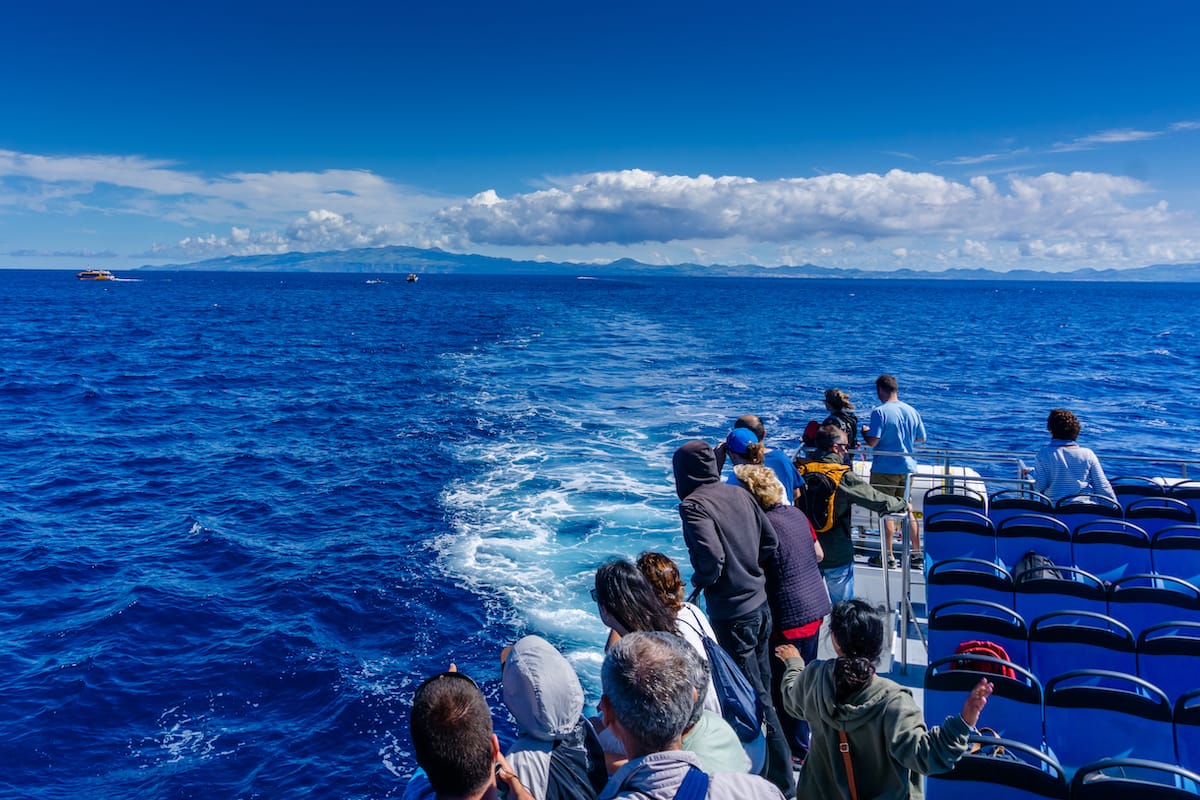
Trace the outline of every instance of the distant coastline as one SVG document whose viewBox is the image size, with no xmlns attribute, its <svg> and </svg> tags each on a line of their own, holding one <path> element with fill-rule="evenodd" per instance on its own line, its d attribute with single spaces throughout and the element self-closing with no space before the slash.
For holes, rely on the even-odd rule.
<svg viewBox="0 0 1200 800">
<path fill-rule="evenodd" d="M 803 279 L 863 279 L 1037 281 L 1200 282 L 1200 264 L 1153 265 L 1128 269 L 1081 269 L 1065 272 L 1047 272 L 1028 269 L 1000 270 L 955 268 L 939 271 L 906 268 L 886 271 L 835 268 L 813 265 L 764 267 L 760 265 L 706 265 L 692 264 L 652 265 L 625 258 L 605 264 L 539 261 L 527 261 L 399 246 L 320 252 L 298 252 L 250 256 L 232 256 L 181 264 L 139 266 L 138 271 L 261 271 L 298 272 L 458 274 L 587 276 L 596 277 L 757 277 Z"/>
</svg>

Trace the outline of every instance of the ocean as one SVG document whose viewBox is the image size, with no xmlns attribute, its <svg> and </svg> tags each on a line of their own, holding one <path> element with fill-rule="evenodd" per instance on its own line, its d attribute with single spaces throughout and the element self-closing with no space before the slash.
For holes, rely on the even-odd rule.
<svg viewBox="0 0 1200 800">
<path fill-rule="evenodd" d="M 525 633 L 540 632 L 569 656 L 594 703 L 605 631 L 588 596 L 594 570 L 605 558 L 659 548 L 685 563 L 669 457 L 688 438 L 720 439 L 738 414 L 759 413 L 772 443 L 791 451 L 831 385 L 850 392 L 865 420 L 879 372 L 897 374 L 902 397 L 923 412 L 932 447 L 1031 451 L 1045 440 L 1046 411 L 1069 406 L 1084 420 L 1082 439 L 1119 475 L 1124 455 L 1199 458 L 1200 285 L 742 279 L 579 279 L 426 275 L 413 285 L 392 274 L 376 285 L 360 274 L 127 272 L 138 281 L 86 283 L 64 271 L 5 271 L 0 320 L 5 352 L 0 364 L 0 797 L 398 798 L 413 768 L 406 710 L 417 682 L 453 662 L 484 685 L 503 743 L 513 732 L 498 696 L 498 650 Z"/>
</svg>

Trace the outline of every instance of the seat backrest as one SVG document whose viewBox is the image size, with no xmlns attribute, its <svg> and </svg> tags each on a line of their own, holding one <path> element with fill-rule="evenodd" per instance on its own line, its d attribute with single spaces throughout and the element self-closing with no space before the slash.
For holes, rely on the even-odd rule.
<svg viewBox="0 0 1200 800">
<path fill-rule="evenodd" d="M 1080 525 L 1097 520 L 1106 519 L 1121 520 L 1125 513 L 1120 504 L 1106 496 L 1090 494 L 1064 496 L 1057 502 L 1054 513 L 1055 517 L 1062 521 L 1073 531 Z"/>
<path fill-rule="evenodd" d="M 1108 599 L 1109 615 L 1124 623 L 1137 635 L 1148 628 L 1161 623 L 1176 621 L 1200 622 L 1200 589 L 1186 581 L 1168 576 L 1157 574 L 1132 575 L 1121 579 L 1108 586 Z"/>
<path fill-rule="evenodd" d="M 1107 589 L 1100 579 L 1085 571 L 1067 567 L 1057 567 L 1058 577 L 1047 574 L 1029 573 L 1014 581 L 1014 610 L 1024 618 L 1030 620 L 1055 611 L 1070 610 L 1089 611 L 1102 614 L 1108 614 Z"/>
<path fill-rule="evenodd" d="M 1142 630 L 1137 640 L 1137 674 L 1163 691 L 1172 702 L 1188 692 L 1200 689 L 1200 622 L 1181 622 L 1161 623 Z"/>
<path fill-rule="evenodd" d="M 926 604 L 931 608 L 956 600 L 981 600 L 996 603 L 1009 608 L 1013 608 L 1013 581 L 1008 572 L 993 561 L 971 558 L 942 560 L 933 564 L 926 576 Z"/>
<path fill-rule="evenodd" d="M 923 500 L 923 513 L 927 517 L 943 510 L 951 510 L 970 511 L 987 515 L 987 496 L 964 486 L 935 486 L 925 492 Z"/>
<path fill-rule="evenodd" d="M 1054 504 L 1048 497 L 1031 489 L 1008 489 L 994 493 L 989 497 L 987 513 L 994 527 L 998 528 L 1003 521 L 1009 517 L 1022 514 L 1038 514 L 1053 515 Z"/>
<path fill-rule="evenodd" d="M 1200 480 L 1184 480 L 1171 485 L 1167 490 L 1167 496 L 1180 500 L 1190 506 L 1196 514 L 1198 520 L 1200 517 Z"/>
<path fill-rule="evenodd" d="M 1162 691 L 1133 675 L 1103 670 L 1075 670 L 1053 677 L 1046 683 L 1044 701 L 1044 719 L 1047 745 L 1069 776 L 1085 765 L 1103 758 L 1118 757 L 1142 758 L 1172 763 L 1175 757 L 1171 705 Z"/>
<path fill-rule="evenodd" d="M 1112 582 L 1128 575 L 1149 573 L 1153 570 L 1149 538 L 1143 530 L 1133 523 L 1112 519 L 1100 519 L 1084 523 L 1075 528 L 1072 538 L 1072 553 L 1075 566 L 1085 570 L 1108 582 Z"/>
<path fill-rule="evenodd" d="M 1137 674 L 1136 640 L 1129 628 L 1107 615 L 1082 611 L 1064 611 L 1043 615 L 1029 624 L 1029 642 L 1031 671 L 1044 683 L 1054 676 L 1077 669 L 1098 669 Z"/>
<path fill-rule="evenodd" d="M 995 533 L 987 516 L 975 511 L 949 509 L 926 515 L 924 529 L 926 555 L 933 563 L 952 558 L 980 558 L 986 560 L 995 560 Z"/>
<path fill-rule="evenodd" d="M 1152 536 L 1152 559 L 1156 572 L 1185 580 L 1200 586 L 1200 525 L 1178 525 L 1161 529 Z"/>
<path fill-rule="evenodd" d="M 1123 475 L 1115 477 L 1109 481 L 1120 504 L 1127 509 L 1129 504 L 1143 498 L 1150 497 L 1161 497 L 1165 495 L 1165 486 L 1152 478 L 1140 476 Z"/>
<path fill-rule="evenodd" d="M 969 662 L 976 668 L 962 668 L 962 659 L 953 656 L 932 660 L 926 669 L 924 680 L 924 707 L 926 723 L 930 726 L 943 724 L 946 717 L 959 714 L 969 692 L 984 678 L 992 682 L 994 688 L 979 725 L 992 728 L 1001 736 L 1040 748 L 1043 740 L 1042 717 L 1043 692 L 1041 683 L 1030 671 L 1012 662 L 981 655 L 971 655 Z M 984 661 L 1011 671 L 1013 677 L 979 668 Z"/>
<path fill-rule="evenodd" d="M 961 643 L 974 640 L 994 642 L 1004 648 L 1010 661 L 1028 669 L 1028 647 L 1026 622 L 1011 609 L 998 604 L 984 601 L 960 600 L 943 604 L 934 608 L 928 616 L 929 652 L 931 660 L 952 654 Z"/>
<path fill-rule="evenodd" d="M 968 754 L 959 759 L 950 772 L 928 776 L 925 796 L 930 800 L 1015 800 L 1033 797 L 1063 800 L 1069 797 L 1069 786 L 1061 766 L 1050 756 L 1027 744 L 1009 739 L 997 739 L 984 735 L 972 734 L 968 740 Z M 1002 747 L 1005 754 L 1003 758 L 994 756 L 996 747 Z M 976 753 L 970 751 L 977 746 L 981 748 Z"/>
<path fill-rule="evenodd" d="M 1178 764 L 1190 766 L 1200 764 L 1200 689 L 1183 694 L 1176 699 L 1173 711 L 1176 758 Z"/>
<path fill-rule="evenodd" d="M 1184 502 L 1174 497 L 1143 497 L 1126 506 L 1125 519 L 1138 525 L 1152 538 L 1159 530 L 1176 525 L 1196 524 L 1196 512 Z"/>
<path fill-rule="evenodd" d="M 1132 758 L 1108 758 L 1080 767 L 1070 784 L 1070 797 L 1074 800 L 1184 800 L 1200 795 L 1200 775 L 1175 764 Z"/>
<path fill-rule="evenodd" d="M 1051 516 L 1033 513 L 1024 513 L 1010 516 L 1002 521 L 997 528 L 995 537 L 997 562 L 1011 572 L 1016 563 L 1028 552 L 1033 551 L 1048 558 L 1057 565 L 1072 566 L 1072 559 L 1070 530 L 1065 523 Z"/>
</svg>

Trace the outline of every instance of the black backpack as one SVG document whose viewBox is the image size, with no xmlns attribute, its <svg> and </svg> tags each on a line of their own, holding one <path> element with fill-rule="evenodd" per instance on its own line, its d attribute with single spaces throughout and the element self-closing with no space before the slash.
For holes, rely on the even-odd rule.
<svg viewBox="0 0 1200 800">
<path fill-rule="evenodd" d="M 1012 576 L 1014 583 L 1020 580 L 1022 576 L 1028 574 L 1030 579 L 1061 579 L 1062 575 L 1052 560 L 1032 550 L 1026 553 L 1013 567 Z"/>
</svg>

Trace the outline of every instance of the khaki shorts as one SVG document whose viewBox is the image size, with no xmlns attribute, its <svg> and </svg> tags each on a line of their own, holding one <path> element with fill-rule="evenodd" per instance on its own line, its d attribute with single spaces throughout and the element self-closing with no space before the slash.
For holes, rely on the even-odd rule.
<svg viewBox="0 0 1200 800">
<path fill-rule="evenodd" d="M 899 498 L 903 498 L 904 494 L 905 486 L 908 476 L 907 474 L 901 474 L 879 473 L 872 472 L 870 475 L 870 485 L 882 493 L 888 495 Z"/>
</svg>

